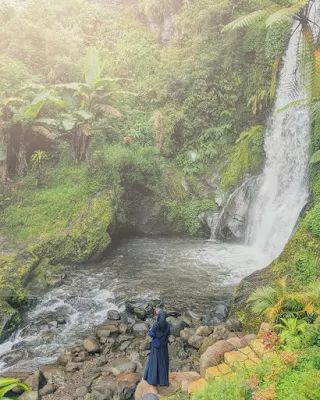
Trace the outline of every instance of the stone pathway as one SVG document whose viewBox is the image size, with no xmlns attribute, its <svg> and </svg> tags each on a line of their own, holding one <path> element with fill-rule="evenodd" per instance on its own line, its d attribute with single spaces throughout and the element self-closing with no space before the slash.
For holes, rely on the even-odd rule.
<svg viewBox="0 0 320 400">
<path fill-rule="evenodd" d="M 262 342 L 262 339 L 254 339 L 247 346 L 240 348 L 236 348 L 233 350 L 224 354 L 224 362 L 206 369 L 205 377 L 192 382 L 188 387 L 188 391 L 189 395 L 206 387 L 211 379 L 232 379 L 235 375 L 237 369 L 245 367 L 249 368 L 255 366 L 263 359 L 272 358 L 276 353 L 265 348 Z"/>
</svg>

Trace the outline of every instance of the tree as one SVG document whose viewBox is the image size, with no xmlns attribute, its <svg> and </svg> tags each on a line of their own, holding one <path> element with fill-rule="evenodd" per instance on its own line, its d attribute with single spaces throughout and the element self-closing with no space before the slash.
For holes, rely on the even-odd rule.
<svg viewBox="0 0 320 400">
<path fill-rule="evenodd" d="M 2 158 L 2 177 L 4 184 L 6 180 L 6 173 L 8 162 L 8 154 L 12 155 L 16 157 L 16 165 L 15 169 L 18 175 L 22 176 L 26 173 L 28 166 L 27 154 L 30 137 L 39 135 L 53 142 L 57 138 L 56 134 L 52 132 L 51 128 L 58 126 L 58 121 L 50 118 L 43 118 L 40 114 L 45 104 L 49 103 L 53 103 L 60 106 L 64 105 L 63 101 L 55 97 L 52 89 L 47 89 L 40 85 L 35 85 L 24 88 L 16 93 L 21 97 L 4 97 L 1 102 L 0 112 L 3 116 L 3 120 L 0 126 L 1 145 L 3 157 Z M 34 98 L 34 92 L 38 93 Z"/>
<path fill-rule="evenodd" d="M 106 113 L 119 118 L 123 115 L 117 109 L 110 105 L 109 100 L 112 93 L 129 93 L 125 92 L 116 91 L 114 85 L 122 78 L 114 78 L 102 77 L 102 67 L 96 47 L 89 47 L 86 54 L 85 71 L 85 83 L 78 83 L 62 84 L 56 85 L 57 89 L 62 91 L 62 97 L 66 104 L 68 112 L 62 115 L 62 126 L 65 131 L 69 133 L 71 145 L 72 155 L 75 162 L 79 163 L 87 158 L 91 135 L 92 121 Z"/>
</svg>

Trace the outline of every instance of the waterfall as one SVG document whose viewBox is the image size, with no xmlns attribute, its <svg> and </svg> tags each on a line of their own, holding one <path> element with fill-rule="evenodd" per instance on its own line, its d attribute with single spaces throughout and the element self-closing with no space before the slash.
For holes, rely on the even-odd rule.
<svg viewBox="0 0 320 400">
<path fill-rule="evenodd" d="M 266 164 L 261 179 L 260 186 L 256 194 L 249 217 L 246 235 L 246 241 L 263 252 L 267 253 L 270 262 L 279 256 L 288 240 L 292 234 L 302 209 L 308 201 L 309 192 L 308 187 L 308 171 L 310 120 L 308 107 L 293 107 L 281 112 L 275 112 L 293 101 L 306 97 L 304 89 L 297 72 L 297 61 L 300 36 L 300 29 L 296 30 L 295 26 L 286 52 L 276 95 L 275 111 L 268 121 L 265 137 Z M 294 95 L 289 96 L 287 89 L 295 81 L 298 87 Z"/>
</svg>

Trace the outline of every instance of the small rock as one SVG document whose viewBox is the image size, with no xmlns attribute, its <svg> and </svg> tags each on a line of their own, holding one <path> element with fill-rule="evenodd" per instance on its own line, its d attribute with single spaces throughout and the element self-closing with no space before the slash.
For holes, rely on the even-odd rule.
<svg viewBox="0 0 320 400">
<path fill-rule="evenodd" d="M 79 364 L 71 362 L 66 365 L 65 370 L 66 372 L 70 373 L 77 372 L 75 371 L 79 370 Z"/>
<path fill-rule="evenodd" d="M 88 390 L 87 387 L 83 386 L 82 386 L 78 388 L 77 388 L 75 392 L 74 396 L 76 399 L 80 398 L 78 399 L 82 399 L 88 394 Z"/>
<path fill-rule="evenodd" d="M 144 323 L 138 323 L 134 325 L 132 329 L 134 334 L 138 336 L 141 336 L 145 337 L 149 330 L 149 328 L 148 324 Z"/>
<path fill-rule="evenodd" d="M 147 315 L 146 310 L 145 310 L 141 308 L 135 307 L 133 310 L 133 314 L 137 316 L 139 319 L 144 320 L 145 320 Z"/>
<path fill-rule="evenodd" d="M 226 327 L 229 331 L 234 332 L 241 331 L 242 329 L 242 322 L 235 318 L 229 318 L 226 322 Z"/>
<path fill-rule="evenodd" d="M 135 399 L 137 400 L 141 399 L 145 396 L 151 394 L 157 395 L 158 394 L 157 389 L 153 386 L 149 384 L 143 378 L 138 385 L 135 392 Z"/>
<path fill-rule="evenodd" d="M 119 334 L 119 326 L 115 324 L 109 323 L 111 324 L 104 324 L 98 327 L 97 326 L 96 332 L 99 339 L 103 337 L 108 337 L 112 335 L 115 336 Z"/>
<path fill-rule="evenodd" d="M 111 397 L 107 397 L 107 394 L 101 394 L 100 392 L 96 391 L 92 391 L 91 393 L 86 395 L 84 398 L 86 400 L 111 400 Z"/>
<path fill-rule="evenodd" d="M 57 328 L 58 326 L 58 321 L 52 321 L 48 323 L 49 327 Z"/>
<path fill-rule="evenodd" d="M 129 330 L 129 329 L 128 325 L 127 325 L 123 323 L 119 325 L 119 332 L 123 334 L 126 334 Z"/>
<path fill-rule="evenodd" d="M 136 387 L 136 383 L 135 383 L 128 381 L 118 381 L 117 390 L 118 395 L 120 400 L 131 400 L 134 396 L 135 391 Z"/>
<path fill-rule="evenodd" d="M 211 346 L 217 342 L 221 340 L 221 337 L 216 335 L 210 335 L 209 337 L 205 338 L 201 346 L 199 352 L 201 356 L 210 346 Z"/>
<path fill-rule="evenodd" d="M 140 347 L 140 351 L 152 350 L 151 349 L 152 345 L 152 341 L 151 337 L 147 336 L 149 337 L 145 337 L 147 338 L 141 342 Z M 169 341 L 170 343 L 170 338 Z"/>
<path fill-rule="evenodd" d="M 65 381 L 65 374 L 61 367 L 59 366 L 51 365 L 47 365 L 49 366 L 45 366 L 41 367 L 41 370 L 47 380 L 48 383 L 58 387 L 63 385 Z"/>
<path fill-rule="evenodd" d="M 200 349 L 201 346 L 204 340 L 205 339 L 201 336 L 196 335 L 192 335 L 188 340 L 188 344 L 193 347 L 197 349 L 197 350 Z"/>
<path fill-rule="evenodd" d="M 209 336 L 212 332 L 212 329 L 209 328 L 209 326 L 200 326 L 196 331 L 196 335 L 205 337 Z"/>
<path fill-rule="evenodd" d="M 58 361 L 58 363 L 62 365 L 66 365 L 68 363 L 73 361 L 74 354 L 73 353 L 71 349 L 67 349 L 59 356 Z"/>
<path fill-rule="evenodd" d="M 122 373 L 133 372 L 135 372 L 137 367 L 137 364 L 133 362 L 127 362 L 114 367 L 112 370 L 112 373 L 116 376 Z"/>
<path fill-rule="evenodd" d="M 182 321 L 186 324 L 187 327 L 192 327 L 193 324 L 192 319 L 191 317 L 184 315 L 177 318 Z"/>
<path fill-rule="evenodd" d="M 122 343 L 119 349 L 121 352 L 126 351 L 129 346 L 130 346 L 131 342 L 132 341 L 126 341 Z"/>
<path fill-rule="evenodd" d="M 101 349 L 100 344 L 97 339 L 91 337 L 84 340 L 83 345 L 86 351 L 87 351 L 90 353 L 95 353 L 100 352 Z"/>
<path fill-rule="evenodd" d="M 171 334 L 176 337 L 180 337 L 180 333 L 186 326 L 185 322 L 181 320 L 177 319 L 173 317 L 170 317 L 166 319 L 170 324 Z"/>
<path fill-rule="evenodd" d="M 179 351 L 178 355 L 179 359 L 184 360 L 188 358 L 189 357 L 188 353 L 184 350 L 183 349 Z"/>
<path fill-rule="evenodd" d="M 114 380 L 109 377 L 103 376 L 101 376 L 92 384 L 91 388 L 92 390 L 100 392 L 102 394 L 106 393 L 108 394 L 111 398 L 116 391 L 116 382 L 112 381 Z"/>
<path fill-rule="evenodd" d="M 181 339 L 187 342 L 191 336 L 195 334 L 197 332 L 194 329 L 190 328 L 184 328 L 184 329 L 180 331 L 180 335 Z"/>
<path fill-rule="evenodd" d="M 19 399 L 28 400 L 40 400 L 39 393 L 38 391 L 32 391 L 30 392 L 26 392 L 22 394 L 19 398 Z"/>
<path fill-rule="evenodd" d="M 52 384 L 48 384 L 45 386 L 41 389 L 40 388 L 39 394 L 40 392 L 40 396 L 45 396 L 53 393 L 57 390 L 56 389 Z"/>
<path fill-rule="evenodd" d="M 120 315 L 118 311 L 116 310 L 109 310 L 107 316 L 108 320 L 120 320 Z"/>
<path fill-rule="evenodd" d="M 119 374 L 116 378 L 116 381 L 127 381 L 136 384 L 140 381 L 141 377 L 138 373 L 127 372 Z"/>
<path fill-rule="evenodd" d="M 27 378 L 25 382 L 31 389 L 33 391 L 38 391 L 42 388 L 47 384 L 47 380 L 44 375 L 40 370 L 38 370 L 32 375 Z"/>
<path fill-rule="evenodd" d="M 213 330 L 214 335 L 219 336 L 221 339 L 225 340 L 228 336 L 230 332 L 226 327 L 227 326 L 223 323 L 224 324 L 220 324 L 214 327 L 214 332 Z"/>
<path fill-rule="evenodd" d="M 175 341 L 175 337 L 173 335 L 169 335 L 168 340 L 169 343 L 173 343 Z"/>
</svg>

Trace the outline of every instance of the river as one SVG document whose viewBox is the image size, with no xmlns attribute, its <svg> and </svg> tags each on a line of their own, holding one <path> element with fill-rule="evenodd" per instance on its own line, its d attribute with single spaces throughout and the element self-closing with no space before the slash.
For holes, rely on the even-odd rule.
<svg viewBox="0 0 320 400">
<path fill-rule="evenodd" d="M 109 309 L 123 309 L 125 299 L 148 299 L 161 298 L 168 306 L 185 310 L 189 309 L 203 314 L 216 303 L 230 300 L 235 286 L 244 277 L 266 265 L 266 256 L 250 247 L 189 238 L 140 238 L 124 239 L 101 263 L 66 268 L 67 277 L 61 286 L 35 295 L 33 304 L 24 315 L 22 327 L 7 341 L 0 346 L 0 371 L 11 370 L 33 370 L 42 365 L 54 362 L 64 348 L 79 344 L 85 336 L 89 334 L 92 327 L 105 321 Z M 49 323 L 58 319 L 66 321 L 57 327 Z"/>
</svg>

